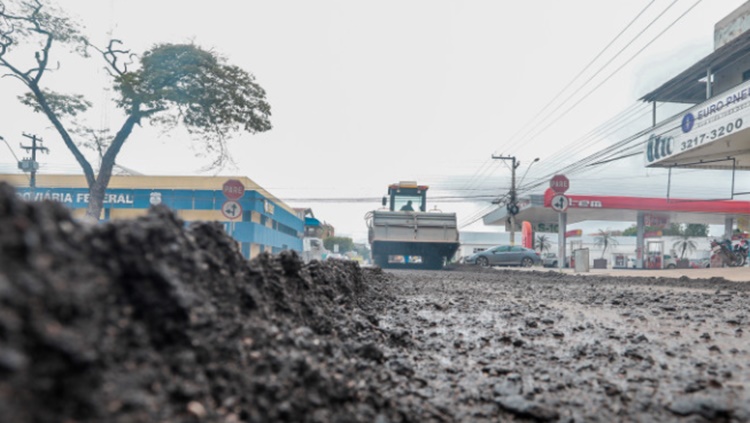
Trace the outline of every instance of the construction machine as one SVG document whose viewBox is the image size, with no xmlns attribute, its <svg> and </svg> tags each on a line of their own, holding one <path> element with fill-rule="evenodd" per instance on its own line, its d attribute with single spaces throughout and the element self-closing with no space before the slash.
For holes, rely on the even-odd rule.
<svg viewBox="0 0 750 423">
<path fill-rule="evenodd" d="M 436 209 L 427 211 L 427 195 L 428 187 L 408 180 L 388 186 L 388 196 L 383 198 L 381 209 L 368 212 L 365 217 L 368 227 L 368 236 L 374 263 L 383 268 L 441 269 L 454 255 L 459 246 L 459 238 L 456 213 L 444 213 Z"/>
</svg>

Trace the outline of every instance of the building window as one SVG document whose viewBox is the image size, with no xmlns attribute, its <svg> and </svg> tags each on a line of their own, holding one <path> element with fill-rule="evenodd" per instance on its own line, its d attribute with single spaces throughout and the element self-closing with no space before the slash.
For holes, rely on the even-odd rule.
<svg viewBox="0 0 750 423">
<path fill-rule="evenodd" d="M 743 82 L 749 80 L 750 80 L 750 69 L 745 71 L 744 71 L 742 75 L 742 80 Z"/>
<path fill-rule="evenodd" d="M 296 237 L 298 232 L 294 229 L 284 224 L 277 222 L 276 221 L 277 230 L 282 233 L 292 236 Z"/>
</svg>

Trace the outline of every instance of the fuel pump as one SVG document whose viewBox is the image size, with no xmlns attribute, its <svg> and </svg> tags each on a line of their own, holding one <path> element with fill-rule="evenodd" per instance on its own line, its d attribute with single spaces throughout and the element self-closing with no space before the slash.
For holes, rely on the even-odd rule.
<svg viewBox="0 0 750 423">
<path fill-rule="evenodd" d="M 646 240 L 646 253 L 647 251 L 646 259 L 645 268 L 650 269 L 664 269 L 664 240 Z"/>
</svg>

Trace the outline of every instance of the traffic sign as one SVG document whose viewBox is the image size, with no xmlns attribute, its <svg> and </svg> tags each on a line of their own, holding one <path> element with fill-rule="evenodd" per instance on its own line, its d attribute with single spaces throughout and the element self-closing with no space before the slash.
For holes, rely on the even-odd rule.
<svg viewBox="0 0 750 423">
<path fill-rule="evenodd" d="M 552 208 L 556 211 L 561 212 L 565 212 L 569 205 L 569 198 L 562 194 L 557 194 L 552 197 L 551 204 Z"/>
<path fill-rule="evenodd" d="M 562 194 L 568 190 L 569 186 L 569 181 L 567 177 L 563 175 L 555 175 L 550 181 L 550 187 L 555 193 Z"/>
<path fill-rule="evenodd" d="M 241 205 L 237 201 L 229 200 L 222 205 L 221 210 L 224 216 L 232 221 L 241 217 L 243 211 Z"/>
<path fill-rule="evenodd" d="M 231 200 L 236 200 L 240 198 L 244 195 L 245 189 L 244 185 L 238 180 L 234 179 L 230 179 L 225 182 L 222 187 L 223 192 L 226 197 Z"/>
</svg>

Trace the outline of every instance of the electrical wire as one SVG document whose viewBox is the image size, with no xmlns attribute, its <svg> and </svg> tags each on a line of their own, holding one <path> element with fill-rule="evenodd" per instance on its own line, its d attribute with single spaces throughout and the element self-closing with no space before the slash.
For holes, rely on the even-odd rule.
<svg viewBox="0 0 750 423">
<path fill-rule="evenodd" d="M 675 24 L 703 0 L 699 0 L 684 12 L 675 20 L 622 65 L 613 72 L 589 92 L 570 107 L 561 115 L 556 118 L 535 134 L 529 141 L 547 130 L 550 126 L 558 121 L 610 79 L 626 65 L 636 57 Z M 600 73 L 616 58 L 620 55 L 649 28 L 667 12 L 678 0 L 675 0 L 669 5 L 628 43 L 625 47 L 621 48 L 614 57 L 613 57 L 563 102 L 550 113 L 553 113 L 560 109 L 567 101 L 578 93 L 595 77 Z M 559 97 L 559 94 L 563 92 L 599 57 L 610 46 L 650 7 L 653 2 L 651 2 L 643 9 L 636 16 L 594 59 L 558 94 L 555 98 Z M 626 113 L 632 113 L 638 106 L 632 106 Z M 577 152 L 587 147 L 580 143 Z M 609 125 L 615 125 L 618 121 L 613 119 Z M 554 100 L 554 99 L 542 109 L 545 110 Z M 593 144 L 593 139 L 589 141 L 588 145 Z M 570 153 L 570 147 L 569 145 L 566 152 Z M 626 124 L 624 123 L 618 127 L 621 128 Z M 532 118 L 530 122 L 534 122 L 535 118 Z M 550 115 L 541 121 L 545 121 Z M 510 138 L 509 143 L 512 141 L 513 137 Z M 623 119 L 622 115 L 619 119 Z M 537 117 L 541 112 L 536 115 Z"/>
<path fill-rule="evenodd" d="M 531 139 L 533 139 L 548 129 L 552 125 L 561 119 L 598 89 L 625 66 L 631 62 L 636 57 L 654 42 L 702 1 L 703 0 L 697 0 L 692 6 L 669 25 L 631 57 L 624 63 L 593 88 L 560 115 L 537 132 Z"/>
<path fill-rule="evenodd" d="M 537 121 L 537 118 L 545 111 L 566 91 L 618 40 L 650 7 L 656 1 L 653 0 L 643 8 L 607 45 L 596 54 L 594 58 L 590 61 L 541 109 L 506 142 L 505 146 L 512 145 L 514 141 L 520 133 L 524 131 L 528 126 Z M 571 95 L 574 95 L 594 77 L 603 70 L 605 66 L 611 62 L 611 60 L 602 67 L 577 90 Z M 641 31 L 625 48 L 638 38 L 642 33 Z M 624 49 L 623 48 L 614 56 L 612 60 L 618 56 Z M 671 7 L 677 0 L 675 0 L 667 9 Z M 524 132 L 524 137 L 529 132 Z M 566 100 L 561 105 L 568 101 Z M 553 111 L 549 113 L 554 113 L 554 109 Z"/>
</svg>

